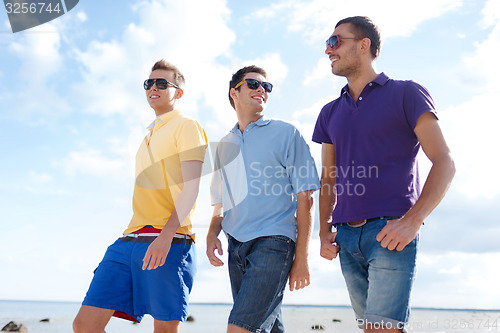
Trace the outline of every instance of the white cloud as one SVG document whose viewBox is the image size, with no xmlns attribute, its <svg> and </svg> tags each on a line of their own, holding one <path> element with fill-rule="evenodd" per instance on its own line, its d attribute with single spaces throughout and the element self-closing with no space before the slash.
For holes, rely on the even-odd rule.
<svg viewBox="0 0 500 333">
<path fill-rule="evenodd" d="M 485 28 L 493 25 L 499 22 L 500 20 L 500 2 L 496 0 L 488 0 L 484 8 L 483 9 L 482 13 L 484 16 L 482 23 L 481 21 L 481 26 L 485 27 Z"/>
<path fill-rule="evenodd" d="M 315 68 L 312 69 L 309 75 L 306 76 L 303 82 L 304 86 L 309 86 L 323 80 L 334 77 L 331 72 L 331 66 L 330 68 L 331 62 L 326 56 L 319 59 Z"/>
<path fill-rule="evenodd" d="M 50 175 L 46 173 L 39 173 L 34 171 L 30 171 L 29 174 L 30 182 L 38 184 L 45 184 L 50 183 L 53 179 L 54 178 Z"/>
<path fill-rule="evenodd" d="M 268 7 L 259 9 L 250 15 L 246 17 L 245 16 L 245 20 L 250 21 L 253 19 L 263 19 L 268 20 L 276 18 L 283 10 L 289 10 L 294 5 L 294 1 L 283 1 L 285 2 L 277 3 L 273 3 Z"/>
<path fill-rule="evenodd" d="M 494 309 L 498 306 L 496 301 L 500 296 L 500 288 L 495 288 L 500 272 L 500 265 L 495 265 L 500 259 L 500 253 L 472 254 L 461 252 L 449 252 L 440 254 L 434 253 L 430 254 L 421 253 L 417 260 L 417 274 L 414 289 L 412 293 L 412 305 L 422 307 L 449 307 L 453 304 L 460 304 L 460 308 Z M 439 295 L 439 297 L 430 297 L 430 295 Z M 491 286 L 489 289 L 484 286 Z"/>
<path fill-rule="evenodd" d="M 30 33 L 16 35 L 7 46 L 7 51 L 15 56 L 21 63 L 17 72 L 12 75 L 15 80 L 24 82 L 21 90 L 17 86 L 13 89 L 6 90 L 2 97 L 8 106 L 7 111 L 11 113 L 13 117 L 23 117 L 35 115 L 55 115 L 67 112 L 68 106 L 64 99 L 56 91 L 57 82 L 56 78 L 63 68 L 64 57 L 61 53 L 61 35 L 57 25 L 48 23 L 42 25 L 30 29 Z M 47 121 L 42 117 L 32 118 L 32 123 Z"/>
<path fill-rule="evenodd" d="M 40 88 L 40 85 L 45 83 L 48 79 L 59 71 L 62 67 L 62 55 L 60 54 L 61 40 L 60 34 L 56 26 L 49 23 L 44 25 L 32 28 L 31 33 L 21 35 L 19 39 L 9 45 L 9 50 L 17 55 L 24 63 L 21 69 L 21 76 L 25 79 L 29 79 L 28 84 L 34 88 Z"/>
<path fill-rule="evenodd" d="M 476 49 L 472 56 L 463 59 L 463 75 L 474 78 L 474 90 L 481 93 L 471 97 L 469 101 L 457 106 L 453 106 L 443 112 L 441 116 L 444 131 L 457 165 L 457 174 L 454 182 L 458 184 L 458 189 L 469 197 L 481 197 L 492 198 L 500 193 L 500 179 L 496 176 L 497 167 L 500 163 L 500 158 L 492 144 L 500 140 L 497 123 L 500 123 L 500 115 L 494 107 L 500 98 L 500 86 L 496 83 L 499 72 L 491 69 L 497 61 L 495 55 L 500 53 L 500 23 L 497 23 L 488 37 L 485 41 L 476 45 Z"/>
<path fill-rule="evenodd" d="M 86 22 L 88 18 L 86 13 L 82 11 L 81 11 L 76 14 L 77 18 L 81 21 L 79 22 Z"/>
<path fill-rule="evenodd" d="M 75 87 L 75 91 L 81 92 L 88 111 L 104 113 L 119 113 L 137 123 L 138 119 L 145 122 L 153 116 L 153 112 L 143 112 L 149 109 L 144 99 L 141 83 L 147 76 L 153 63 L 162 58 L 176 65 L 186 77 L 186 84 L 182 107 L 187 114 L 198 118 L 197 102 L 201 100 L 219 113 L 222 106 L 227 107 L 227 101 L 220 92 L 220 86 L 226 86 L 231 71 L 216 63 L 216 58 L 230 55 L 229 47 L 236 37 L 225 24 L 229 17 L 229 12 L 223 0 L 207 2 L 199 0 L 185 2 L 184 1 L 142 1 L 132 7 L 139 17 L 139 22 L 129 25 L 117 40 L 91 42 L 86 50 L 77 51 L 78 58 L 82 65 L 85 78 L 83 82 Z"/>
<path fill-rule="evenodd" d="M 316 43 L 319 38 L 324 38 L 332 33 L 337 22 L 346 17 L 358 15 L 365 15 L 371 18 L 381 28 L 384 38 L 398 36 L 408 36 L 416 29 L 419 24 L 428 19 L 438 17 L 446 12 L 462 6 L 463 0 L 424 0 L 417 2 L 409 2 L 394 0 L 388 0 L 383 3 L 369 0 L 345 1 L 333 1 L 315 0 L 311 1 L 295 0 L 287 0 L 277 4 L 273 4 L 248 16 L 251 17 L 277 17 L 280 10 L 282 21 L 288 22 L 288 29 L 295 32 L 301 32 L 306 36 L 311 38 L 311 43 Z M 292 7 L 290 15 L 283 11 Z"/>
<path fill-rule="evenodd" d="M 79 173 L 100 177 L 111 177 L 116 178 L 127 177 L 123 175 L 124 161 L 121 159 L 112 159 L 104 156 L 103 152 L 95 149 L 91 149 L 87 150 L 70 152 L 68 157 L 59 162 L 54 165 L 62 167 L 66 174 L 72 176 Z"/>
<path fill-rule="evenodd" d="M 497 83 L 498 79 L 498 61 L 496 56 L 500 51 L 500 21 L 493 28 L 486 40 L 481 43 L 476 44 L 476 49 L 472 56 L 466 57 L 463 60 L 463 70 L 467 76 L 473 78 L 477 90 L 483 93 L 486 92 L 500 93 L 500 87 Z"/>
<path fill-rule="evenodd" d="M 500 136 L 497 125 L 500 121 L 500 115 L 490 107 L 500 98 L 500 94 L 486 94 L 475 96 L 469 101 L 456 107 L 452 107 L 441 115 L 443 130 L 445 134 L 457 167 L 457 172 L 454 182 L 457 188 L 468 197 L 483 197 L 490 198 L 500 193 L 500 180 L 497 175 L 500 158 L 492 144 L 500 140 Z"/>
</svg>

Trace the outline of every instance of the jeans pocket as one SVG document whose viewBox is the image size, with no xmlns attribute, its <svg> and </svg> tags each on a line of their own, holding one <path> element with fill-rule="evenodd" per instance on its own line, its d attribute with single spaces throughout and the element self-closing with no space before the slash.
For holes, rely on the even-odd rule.
<svg viewBox="0 0 500 333">
<path fill-rule="evenodd" d="M 286 236 L 280 235 L 270 235 L 272 236 L 267 236 L 264 238 L 268 238 L 268 239 L 281 241 L 287 243 L 293 242 L 293 240 Z"/>
<path fill-rule="evenodd" d="M 343 226 L 341 225 L 337 225 L 336 227 L 337 233 L 335 238 L 335 242 L 342 250 L 342 237 L 344 234 Z"/>
</svg>

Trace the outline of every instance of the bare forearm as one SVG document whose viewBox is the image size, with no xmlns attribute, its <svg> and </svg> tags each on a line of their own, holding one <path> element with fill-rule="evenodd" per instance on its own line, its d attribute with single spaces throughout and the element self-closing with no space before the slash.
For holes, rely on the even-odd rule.
<svg viewBox="0 0 500 333">
<path fill-rule="evenodd" d="M 319 195 L 319 207 L 320 229 L 320 233 L 326 231 L 330 232 L 331 230 L 332 215 L 336 204 L 336 199 L 335 188 L 334 183 L 330 183 L 322 182 L 322 186 Z"/>
<path fill-rule="evenodd" d="M 307 260 L 309 244 L 312 228 L 312 212 L 313 202 L 312 191 L 307 191 L 299 193 L 300 196 L 297 205 L 297 237 L 295 253 L 295 257 L 299 259 Z"/>
<path fill-rule="evenodd" d="M 173 236 L 185 220 L 190 213 L 195 204 L 198 195 L 199 189 L 199 183 L 195 184 L 186 184 L 180 193 L 178 198 L 175 204 L 175 208 L 163 229 L 162 232 L 164 231 L 169 234 Z"/>
<path fill-rule="evenodd" d="M 211 221 L 209 229 L 207 234 L 213 236 L 217 237 L 220 233 L 222 231 L 222 227 L 221 225 L 223 218 L 223 216 L 213 216 Z"/>
<path fill-rule="evenodd" d="M 450 186 L 455 173 L 455 166 L 453 160 L 450 155 L 445 155 L 441 160 L 437 161 L 433 164 L 422 190 L 422 192 L 419 198 L 413 207 L 409 210 L 405 216 L 406 219 L 410 219 L 415 221 L 415 223 L 422 223 L 431 213 L 443 199 Z"/>
</svg>

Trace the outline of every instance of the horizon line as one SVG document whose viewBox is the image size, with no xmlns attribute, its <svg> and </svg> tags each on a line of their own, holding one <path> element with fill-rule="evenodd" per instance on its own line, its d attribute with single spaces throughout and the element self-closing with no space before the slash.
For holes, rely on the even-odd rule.
<svg viewBox="0 0 500 333">
<path fill-rule="evenodd" d="M 443 308 L 431 307 L 415 306 L 411 306 L 411 310 L 419 310 L 442 311 L 458 311 L 469 312 L 477 311 L 486 312 L 500 312 L 500 309 L 492 309 L 470 308 L 448 308 L 450 307 Z M 306 307 L 329 308 L 352 308 L 351 305 L 327 304 L 295 304 L 285 303 L 281 305 L 284 307 Z M 20 299 L 16 300 L 10 299 L 0 299 L 0 302 L 30 302 L 63 303 L 81 303 L 81 301 L 55 300 L 32 300 Z M 189 305 L 231 306 L 233 303 L 223 302 L 190 302 Z"/>
</svg>

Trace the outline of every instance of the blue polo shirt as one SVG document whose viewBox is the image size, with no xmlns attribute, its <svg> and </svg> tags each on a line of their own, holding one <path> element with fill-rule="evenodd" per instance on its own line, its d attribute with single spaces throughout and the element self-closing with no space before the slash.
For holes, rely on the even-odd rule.
<svg viewBox="0 0 500 333">
<path fill-rule="evenodd" d="M 255 122 L 250 123 L 242 133 L 237 125 L 219 142 L 214 161 L 214 170 L 211 187 L 211 205 L 222 203 L 224 211 L 222 225 L 223 231 L 239 241 L 244 242 L 263 236 L 282 235 L 296 241 L 296 209 L 297 205 L 296 194 L 308 190 L 316 190 L 321 187 L 315 165 L 308 146 L 299 131 L 292 125 L 282 121 L 261 118 Z"/>
<path fill-rule="evenodd" d="M 312 139 L 314 142 L 333 144 L 335 152 L 337 191 L 337 204 L 333 213 L 333 223 L 342 223 L 383 216 L 402 216 L 414 205 L 420 193 L 417 157 L 420 146 L 414 130 L 420 115 L 429 112 L 436 114 L 432 98 L 424 87 L 413 81 L 392 80 L 382 73 L 373 81 L 368 83 L 356 102 L 349 93 L 347 84 L 342 90 L 340 97 L 324 106 L 318 117 Z"/>
</svg>

